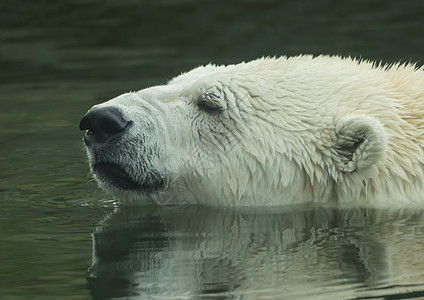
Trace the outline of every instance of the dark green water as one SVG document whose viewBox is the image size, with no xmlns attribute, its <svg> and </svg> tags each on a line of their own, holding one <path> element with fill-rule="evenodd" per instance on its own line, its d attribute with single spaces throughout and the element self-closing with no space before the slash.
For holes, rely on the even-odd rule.
<svg viewBox="0 0 424 300">
<path fill-rule="evenodd" d="M 347 210 L 296 207 L 269 211 L 237 211 L 190 207 L 117 207 L 109 196 L 100 191 L 90 179 L 78 125 L 79 120 L 89 107 L 124 92 L 162 83 L 181 72 L 205 63 L 233 63 L 266 55 L 293 55 L 303 53 L 349 55 L 388 62 L 402 60 L 422 63 L 424 54 L 424 2 L 420 1 L 189 1 L 89 1 L 1 1 L 0 6 L 0 299 L 353 299 L 387 298 L 395 299 L 424 297 L 424 222 L 421 211 Z"/>
</svg>

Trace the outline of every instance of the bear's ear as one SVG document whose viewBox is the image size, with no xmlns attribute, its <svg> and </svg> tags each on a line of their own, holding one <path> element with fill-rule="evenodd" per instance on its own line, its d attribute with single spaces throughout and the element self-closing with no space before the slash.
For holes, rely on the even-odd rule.
<svg viewBox="0 0 424 300">
<path fill-rule="evenodd" d="M 373 165 L 382 159 L 384 155 L 386 146 L 386 141 L 385 132 L 382 124 L 374 118 L 363 115 L 352 115 L 344 117 L 337 122 L 335 129 L 336 139 L 334 147 L 334 151 L 335 155 L 334 159 L 339 170 L 348 173 L 367 168 Z"/>
</svg>

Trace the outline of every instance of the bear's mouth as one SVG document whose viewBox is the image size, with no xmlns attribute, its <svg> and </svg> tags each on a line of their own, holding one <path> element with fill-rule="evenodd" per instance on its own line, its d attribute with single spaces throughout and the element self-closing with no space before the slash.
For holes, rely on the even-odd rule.
<svg viewBox="0 0 424 300">
<path fill-rule="evenodd" d="M 163 188 L 166 184 L 164 177 L 155 172 L 146 177 L 148 178 L 142 182 L 138 182 L 130 176 L 124 168 L 116 164 L 108 162 L 99 162 L 94 164 L 93 171 L 100 181 L 113 186 L 120 189 L 125 190 L 137 190 L 148 193 L 152 192 L 157 191 Z"/>
<path fill-rule="evenodd" d="M 94 173 L 101 179 L 119 188 L 132 190 L 141 188 L 141 185 L 139 184 L 129 176 L 123 168 L 115 164 L 111 163 L 103 162 L 99 162 L 94 165 L 93 168 Z"/>
</svg>

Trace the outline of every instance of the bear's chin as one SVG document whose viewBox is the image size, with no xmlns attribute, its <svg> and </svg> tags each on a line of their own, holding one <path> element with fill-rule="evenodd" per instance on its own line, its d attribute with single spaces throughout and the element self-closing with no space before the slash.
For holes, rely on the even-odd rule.
<svg viewBox="0 0 424 300">
<path fill-rule="evenodd" d="M 103 187 L 108 190 L 110 186 L 115 190 L 117 189 L 121 191 L 134 191 L 141 192 L 147 194 L 156 192 L 162 190 L 166 184 L 165 179 L 161 176 L 154 172 L 151 176 L 146 176 L 146 180 L 141 182 L 136 180 L 129 175 L 124 168 L 116 164 L 108 162 L 98 162 L 93 165 L 92 170 L 95 178 L 99 183 Z"/>
</svg>

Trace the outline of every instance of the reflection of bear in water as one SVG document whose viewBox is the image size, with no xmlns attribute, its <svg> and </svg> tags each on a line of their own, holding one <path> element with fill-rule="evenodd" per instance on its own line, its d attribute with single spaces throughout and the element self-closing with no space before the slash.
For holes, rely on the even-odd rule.
<svg viewBox="0 0 424 300">
<path fill-rule="evenodd" d="M 291 58 L 270 58 L 234 65 L 200 67 L 174 78 L 168 84 L 125 94 L 92 108 L 81 121 L 80 128 L 87 131 L 84 138 L 93 175 L 101 186 L 122 201 L 149 202 L 175 202 L 179 191 L 186 190 L 185 199 L 218 206 L 250 206 L 310 202 L 326 202 L 337 199 L 338 203 L 391 206 L 413 202 L 422 203 L 424 169 L 424 69 L 415 70 L 412 65 L 379 67 L 369 62 L 322 56 L 318 57 L 300 56 Z"/>
<path fill-rule="evenodd" d="M 201 295 L 213 295 L 219 299 L 227 299 L 225 295 L 244 295 L 243 299 L 256 299 L 260 296 L 299 295 L 313 295 L 323 288 L 346 297 L 348 292 L 357 297 L 341 283 L 357 284 L 371 287 L 381 284 L 393 285 L 411 281 L 414 275 L 421 274 L 417 279 L 422 281 L 424 255 L 421 250 L 424 245 L 423 239 L 416 236 L 416 231 L 397 235 L 403 228 L 397 226 L 420 216 L 369 210 L 294 209 L 290 211 L 270 212 L 227 211 L 193 207 L 163 208 L 152 207 L 132 208 L 122 207 L 118 212 L 96 229 L 93 235 L 94 247 L 93 263 L 90 269 L 89 286 L 95 300 L 114 296 L 121 297 L 135 295 L 182 298 L 187 299 L 199 299 Z"/>
</svg>

